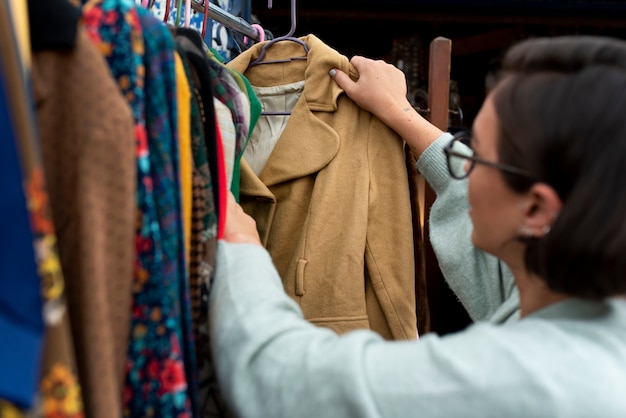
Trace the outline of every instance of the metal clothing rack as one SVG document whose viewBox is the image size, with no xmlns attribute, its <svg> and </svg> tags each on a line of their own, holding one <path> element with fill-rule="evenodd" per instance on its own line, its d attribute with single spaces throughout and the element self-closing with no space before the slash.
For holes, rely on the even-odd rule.
<svg viewBox="0 0 626 418">
<path fill-rule="evenodd" d="M 218 6 L 212 3 L 208 3 L 208 16 L 212 19 L 222 24 L 230 29 L 232 29 L 258 42 L 261 36 L 258 32 L 251 24 L 241 17 L 233 15 L 225 11 Z M 191 7 L 199 13 L 204 13 L 205 9 L 205 3 L 194 0 L 191 0 Z"/>
</svg>

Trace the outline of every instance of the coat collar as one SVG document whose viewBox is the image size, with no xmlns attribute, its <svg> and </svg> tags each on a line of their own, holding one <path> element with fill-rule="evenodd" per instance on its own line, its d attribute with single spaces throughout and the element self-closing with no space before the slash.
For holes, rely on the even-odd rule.
<svg viewBox="0 0 626 418">
<path fill-rule="evenodd" d="M 359 77 L 356 69 L 350 64 L 348 58 L 322 42 L 319 38 L 312 34 L 300 38 L 309 47 L 308 59 L 304 61 L 294 61 L 283 64 L 265 64 L 249 67 L 250 63 L 260 55 L 262 47 L 268 42 L 258 43 L 229 62 L 228 66 L 245 75 L 253 86 L 275 86 L 305 80 L 303 95 L 312 111 L 319 111 L 334 112 L 337 108 L 337 98 L 343 91 L 331 78 L 328 73 L 333 67 L 348 73 L 355 80 Z M 288 41 L 280 41 L 267 48 L 264 61 L 277 60 L 304 55 L 304 49 L 299 43 Z"/>
<path fill-rule="evenodd" d="M 335 129 L 324 120 L 330 120 L 318 112 L 331 113 L 337 110 L 338 97 L 344 92 L 329 76 L 329 71 L 334 67 L 351 75 L 352 79 L 358 79 L 358 74 L 347 58 L 325 44 L 312 34 L 299 38 L 306 43 L 309 49 L 306 60 L 295 60 L 285 63 L 265 64 L 248 67 L 250 63 L 259 56 L 264 43 L 257 44 L 228 63 L 229 67 L 243 74 L 252 85 L 264 87 L 287 84 L 305 80 L 303 93 L 294 108 L 283 133 L 259 178 L 261 182 L 246 180 L 249 176 L 256 177 L 247 164 L 241 164 L 242 176 L 241 193 L 265 196 L 268 192 L 262 185 L 269 186 L 315 173 L 323 168 L 332 160 L 339 150 L 340 139 Z M 298 42 L 280 41 L 267 48 L 265 60 L 278 60 L 304 55 L 304 49 Z"/>
</svg>

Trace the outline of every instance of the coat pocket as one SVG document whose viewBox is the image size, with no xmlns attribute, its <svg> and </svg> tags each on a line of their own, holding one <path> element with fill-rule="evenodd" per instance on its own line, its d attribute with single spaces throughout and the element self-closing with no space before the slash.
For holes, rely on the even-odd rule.
<svg viewBox="0 0 626 418">
<path fill-rule="evenodd" d="M 351 331 L 361 329 L 370 329 L 369 319 L 367 315 L 361 315 L 363 316 L 344 317 L 322 318 L 313 318 L 308 321 L 318 326 L 331 329 L 339 334 L 342 334 Z"/>
</svg>

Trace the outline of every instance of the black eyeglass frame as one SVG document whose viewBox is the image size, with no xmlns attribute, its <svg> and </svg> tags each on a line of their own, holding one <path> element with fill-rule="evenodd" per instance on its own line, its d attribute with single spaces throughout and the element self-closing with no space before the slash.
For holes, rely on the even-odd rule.
<svg viewBox="0 0 626 418">
<path fill-rule="evenodd" d="M 472 133 L 464 129 L 453 134 L 453 136 L 449 143 L 445 146 L 444 151 L 446 155 L 446 159 L 448 170 L 452 178 L 457 179 L 462 179 L 467 178 L 473 169 L 476 163 L 492 167 L 508 173 L 525 177 L 531 179 L 535 177 L 526 170 L 513 166 L 483 159 L 474 155 L 474 152 L 468 144 Z M 461 177 L 453 171 L 451 164 L 451 158 L 454 157 L 470 161 L 470 165 Z M 454 143 L 458 141 L 466 144 L 472 155 L 467 155 L 453 150 Z M 467 142 L 463 142 L 466 138 Z"/>
</svg>

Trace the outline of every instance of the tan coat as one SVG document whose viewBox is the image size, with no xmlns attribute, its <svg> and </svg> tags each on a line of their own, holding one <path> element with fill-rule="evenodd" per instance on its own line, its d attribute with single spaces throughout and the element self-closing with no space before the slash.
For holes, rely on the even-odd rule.
<svg viewBox="0 0 626 418">
<path fill-rule="evenodd" d="M 271 254 L 283 281 L 287 293 L 298 302 L 307 320 L 341 333 L 356 329 L 370 328 L 388 339 L 410 339 L 416 337 L 416 317 L 411 207 L 402 140 L 378 119 L 355 105 L 334 82 L 328 74 L 331 68 L 339 68 L 357 78 L 357 73 L 346 58 L 312 35 L 301 38 L 309 47 L 308 60 L 247 67 L 259 54 L 261 43 L 230 61 L 229 66 L 243 73 L 253 86 L 274 86 L 305 80 L 304 91 L 293 110 L 286 127 L 262 172 L 258 178 L 244 160 L 241 171 L 241 202 L 244 210 L 255 217 L 262 241 Z M 267 49 L 266 60 L 281 59 L 303 55 L 303 47 L 297 43 L 285 40 Z"/>
</svg>

